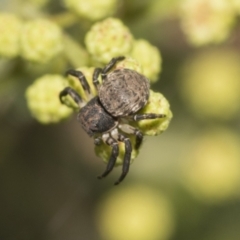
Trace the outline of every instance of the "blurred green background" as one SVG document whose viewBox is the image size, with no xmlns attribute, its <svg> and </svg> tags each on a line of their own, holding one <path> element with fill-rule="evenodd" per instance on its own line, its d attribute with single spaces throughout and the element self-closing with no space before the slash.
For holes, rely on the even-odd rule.
<svg viewBox="0 0 240 240">
<path fill-rule="evenodd" d="M 57 124 L 42 125 L 32 118 L 25 99 L 25 90 L 36 78 L 47 73 L 64 74 L 67 66 L 61 63 L 37 65 L 29 62 L 20 57 L 8 58 L 0 57 L 0 239 L 48 240 L 83 240 L 88 239 L 119 240 L 240 240 L 240 113 L 240 26 L 239 21 L 240 1 L 184 0 L 143 0 L 119 1 L 112 16 L 119 17 L 131 31 L 135 38 L 143 38 L 159 48 L 162 58 L 162 71 L 158 81 L 152 85 L 152 89 L 161 92 L 170 102 L 173 118 L 168 130 L 158 137 L 146 137 L 139 155 L 132 165 L 129 174 L 123 183 L 116 187 L 112 183 L 118 178 L 121 169 L 117 168 L 105 179 L 99 181 L 96 177 L 104 170 L 105 166 L 101 159 L 95 156 L 93 142 L 80 127 L 75 115 L 69 119 Z M 42 1 L 0 0 L 0 12 L 10 12 L 31 20 L 38 15 L 54 19 L 63 19 L 64 14 L 69 11 L 61 1 Z M 83 36 L 93 23 L 79 16 L 77 24 L 68 24 L 64 31 L 68 32 L 82 43 Z"/>
</svg>

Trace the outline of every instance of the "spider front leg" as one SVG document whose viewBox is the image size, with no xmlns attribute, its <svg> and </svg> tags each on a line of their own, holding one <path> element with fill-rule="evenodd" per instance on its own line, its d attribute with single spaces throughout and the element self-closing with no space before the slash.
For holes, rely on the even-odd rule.
<svg viewBox="0 0 240 240">
<path fill-rule="evenodd" d="M 61 91 L 59 95 L 59 98 L 62 104 L 65 104 L 64 100 L 63 102 L 63 97 L 68 96 L 66 95 L 70 95 L 72 98 L 81 109 L 84 105 L 85 107 L 85 103 L 77 92 L 73 89 L 69 87 L 67 87 Z"/>
<path fill-rule="evenodd" d="M 80 71 L 72 69 L 68 70 L 66 73 L 66 75 L 70 75 L 76 77 L 80 82 L 80 83 L 82 86 L 85 92 L 88 94 L 89 98 L 93 97 L 91 95 L 90 85 L 89 87 L 89 85 L 84 74 Z"/>
<path fill-rule="evenodd" d="M 125 59 L 125 57 L 123 56 L 118 56 L 120 57 L 112 58 L 112 60 L 103 68 L 102 72 L 101 76 L 102 74 L 102 79 L 105 80 L 107 74 L 111 69 L 111 68 L 115 67 L 113 66 L 117 64 L 116 63 Z"/>
<path fill-rule="evenodd" d="M 98 79 L 100 74 L 101 74 L 102 70 L 101 68 L 95 68 L 93 75 L 93 83 L 94 85 L 97 90 L 99 89 L 100 83 Z"/>
</svg>

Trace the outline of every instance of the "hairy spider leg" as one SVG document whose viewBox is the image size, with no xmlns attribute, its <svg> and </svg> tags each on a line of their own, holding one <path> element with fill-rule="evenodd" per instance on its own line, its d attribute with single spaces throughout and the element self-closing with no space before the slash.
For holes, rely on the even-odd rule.
<svg viewBox="0 0 240 240">
<path fill-rule="evenodd" d="M 93 98 L 92 97 L 92 95 L 90 87 L 88 83 L 84 74 L 80 71 L 72 69 L 69 69 L 66 73 L 66 75 L 70 75 L 75 77 L 79 80 L 81 85 L 82 85 L 83 89 L 87 94 L 89 99 Z"/>
<path fill-rule="evenodd" d="M 98 90 L 100 85 L 99 78 L 98 80 L 100 73 L 102 77 L 102 80 L 105 80 L 107 74 L 115 64 L 119 61 L 121 61 L 125 59 L 125 57 L 123 56 L 119 56 L 121 57 L 113 58 L 103 69 L 101 68 L 95 68 L 93 75 L 93 79 L 92 77 L 93 83 L 94 85 L 97 90 Z"/>
<path fill-rule="evenodd" d="M 121 56 L 114 58 L 102 69 L 102 74 L 101 72 L 103 82 L 106 78 L 107 74 L 111 69 L 112 68 L 113 68 L 116 63 L 125 59 L 125 58 L 124 56 Z"/>
<path fill-rule="evenodd" d="M 102 175 L 98 176 L 99 179 L 101 179 L 107 176 L 113 169 L 115 165 L 117 158 L 119 154 L 119 146 L 117 141 L 113 138 L 109 136 L 106 141 L 106 145 L 107 144 L 112 147 L 112 150 L 110 158 L 107 165 L 106 169 Z"/>
<path fill-rule="evenodd" d="M 100 83 L 98 79 L 100 74 L 101 74 L 102 70 L 101 68 L 95 68 L 93 75 L 93 78 L 92 78 L 94 86 L 95 86 L 96 90 L 98 90 L 100 85 Z"/>
<path fill-rule="evenodd" d="M 120 129 L 124 132 L 128 134 L 132 134 L 136 136 L 136 140 L 134 148 L 137 150 L 139 149 L 142 143 L 143 139 L 143 133 L 138 129 L 128 124 L 119 124 L 119 129 Z"/>
<path fill-rule="evenodd" d="M 131 119 L 135 120 L 133 121 L 138 121 L 150 119 L 164 118 L 167 116 L 164 114 L 158 114 L 150 113 L 146 113 L 144 114 L 135 114 L 131 116 Z"/>
<path fill-rule="evenodd" d="M 68 96 L 66 95 L 70 95 L 72 98 L 79 106 L 81 108 L 86 105 L 86 101 L 85 103 L 80 96 L 75 90 L 70 87 L 67 87 L 61 91 L 59 95 L 59 100 L 60 98 L 61 103 L 66 105 L 67 104 L 63 101 L 63 97 Z"/>
<path fill-rule="evenodd" d="M 138 129 L 128 124 L 119 124 L 119 128 L 124 132 L 130 134 L 132 134 L 136 136 L 135 148 L 137 151 L 140 147 L 142 143 L 144 137 L 142 132 Z M 136 114 L 129 117 L 127 118 L 130 119 L 131 119 L 135 121 L 140 121 L 142 120 L 162 118 L 166 117 L 166 115 L 164 114 L 157 114 L 151 113 L 147 113 L 145 114 Z"/>
<path fill-rule="evenodd" d="M 122 142 L 124 142 L 125 146 L 125 153 L 123 161 L 122 173 L 120 177 L 114 184 L 117 185 L 125 178 L 129 170 L 130 164 L 131 159 L 132 147 L 130 139 L 121 134 L 119 134 L 119 136 L 118 140 Z"/>
</svg>

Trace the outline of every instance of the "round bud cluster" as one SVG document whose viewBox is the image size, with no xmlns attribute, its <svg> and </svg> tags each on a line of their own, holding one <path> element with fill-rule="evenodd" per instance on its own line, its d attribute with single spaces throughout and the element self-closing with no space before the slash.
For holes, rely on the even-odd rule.
<svg viewBox="0 0 240 240">
<path fill-rule="evenodd" d="M 133 45 L 133 37 L 129 29 L 118 19 L 112 18 L 108 18 L 108 19 L 98 22 L 94 24 L 86 35 L 85 39 L 85 43 L 88 51 L 91 55 L 94 60 L 103 64 L 107 63 L 114 57 L 122 55 L 127 55 L 130 51 Z"/>
<path fill-rule="evenodd" d="M 170 239 L 174 231 L 174 217 L 171 203 L 167 197 L 157 189 L 154 188 L 148 185 L 135 184 L 121 188 L 116 191 L 114 190 L 108 193 L 100 203 L 98 207 L 97 216 L 97 223 L 102 239 L 109 240 L 113 239 L 118 240 L 126 239 L 137 240 L 153 239 L 164 240 Z M 123 231 L 119 231 L 119 226 L 125 230 Z"/>
<path fill-rule="evenodd" d="M 240 74 L 240 70 L 239 66 L 240 62 L 240 58 L 238 54 L 230 50 L 221 50 L 216 51 L 211 51 L 203 52 L 194 56 L 187 61 L 186 62 L 183 67 L 181 73 L 180 89 L 182 93 L 182 97 L 185 101 L 187 106 L 189 106 L 193 113 L 200 118 L 207 119 L 229 120 L 235 117 L 239 114 L 240 108 L 239 101 L 240 103 L 240 83 L 239 78 Z"/>
<path fill-rule="evenodd" d="M 19 37 L 22 29 L 22 21 L 16 16 L 10 13 L 0 13 L 0 56 L 11 58 L 16 57 L 20 52 L 20 41 Z"/>
<path fill-rule="evenodd" d="M 139 40 L 135 40 L 132 51 L 131 52 L 131 56 L 139 62 L 143 70 L 143 75 L 145 75 L 152 83 L 157 81 L 159 77 L 159 73 L 161 72 L 161 66 L 162 62 L 161 55 L 157 47 L 151 45 L 148 41 L 141 39 Z"/>
<path fill-rule="evenodd" d="M 112 14 L 113 14 L 116 9 L 117 5 L 117 0 L 100 0 L 102 1 L 96 0 L 87 0 L 89 1 L 83 0 L 64 0 L 66 7 L 73 11 L 81 17 L 94 21 L 98 20 L 111 15 Z"/>
<path fill-rule="evenodd" d="M 59 95 L 60 91 L 66 87 L 67 83 L 66 79 L 59 75 L 45 75 L 33 81 L 35 82 L 27 88 L 26 93 L 27 104 L 30 111 L 34 118 L 35 118 L 40 122 L 44 124 L 55 123 L 70 116 L 72 114 L 73 110 L 66 106 L 62 104 L 59 99 Z"/>
<path fill-rule="evenodd" d="M 63 48 L 63 44 L 62 33 L 61 29 L 54 23 L 48 20 L 44 19 L 39 19 L 30 21 L 25 24 L 21 33 L 21 44 L 22 56 L 26 59 L 32 61 L 43 63 L 48 61 L 61 52 Z"/>
<path fill-rule="evenodd" d="M 203 133 L 192 141 L 188 154 L 184 158 L 182 169 L 182 173 L 185 181 L 184 182 L 186 186 L 193 195 L 203 201 L 213 203 L 225 201 L 238 196 L 240 177 L 240 152 L 239 147 L 240 141 L 239 136 L 229 130 L 222 128 L 216 128 Z"/>
<path fill-rule="evenodd" d="M 224 41 L 229 35 L 233 24 L 235 20 L 235 13 L 232 3 L 231 5 L 229 0 L 184 0 L 182 3 L 180 16 L 182 23 L 182 27 L 188 39 L 192 44 L 197 45 L 202 45 L 212 43 L 218 43 Z"/>
</svg>

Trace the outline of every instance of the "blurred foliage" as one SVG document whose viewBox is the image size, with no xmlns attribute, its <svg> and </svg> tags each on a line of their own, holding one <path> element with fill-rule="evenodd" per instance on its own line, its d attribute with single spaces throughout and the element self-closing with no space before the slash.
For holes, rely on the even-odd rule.
<svg viewBox="0 0 240 240">
<path fill-rule="evenodd" d="M 48 239 L 97 239 L 112 240 L 121 239 L 132 240 L 136 239 L 159 240 L 238 240 L 240 235 L 239 225 L 240 219 L 240 154 L 239 150 L 240 114 L 239 88 L 240 84 L 239 59 L 240 47 L 239 0 L 135 0 L 101 1 L 105 6 L 94 5 L 100 1 L 88 0 L 86 8 L 91 9 L 84 12 L 84 5 L 73 5 L 84 1 L 30 0 L 1 0 L 0 5 L 0 181 L 1 202 L 0 239 L 6 240 L 15 239 L 35 240 Z M 158 48 L 161 59 L 153 56 L 155 62 L 147 61 L 147 65 L 155 69 L 156 64 L 160 68 L 152 74 L 157 77 L 151 87 L 154 91 L 163 93 L 170 103 L 174 117 L 170 127 L 163 135 L 155 137 L 147 137 L 137 158 L 132 165 L 127 179 L 119 187 L 113 187 L 112 183 L 118 174 L 118 168 L 106 179 L 99 181 L 95 178 L 105 166 L 95 154 L 93 143 L 83 131 L 74 117 L 59 124 L 46 125 L 40 124 L 33 119 L 28 109 L 25 93 L 30 86 L 35 86 L 36 91 L 32 99 L 43 99 L 50 114 L 55 113 L 66 116 L 61 111 L 57 102 L 53 111 L 50 103 L 55 90 L 51 83 L 44 80 L 41 86 L 51 86 L 49 92 L 36 87 L 37 80 L 47 75 L 55 77 L 57 89 L 62 83 L 60 78 L 68 68 L 101 65 L 88 51 L 85 37 L 92 27 L 110 16 L 120 20 L 134 38 L 130 45 L 140 38 Z M 36 21 L 41 18 L 54 24 L 42 25 L 41 35 L 35 35 Z M 120 31 L 112 34 L 118 38 L 119 47 L 123 43 Z M 26 24 L 34 26 L 28 35 L 23 29 Z M 22 41 L 28 41 L 27 46 L 36 46 L 30 49 L 23 48 Z M 41 106 L 33 104 L 35 110 L 41 111 Z M 141 47 L 134 55 L 145 50 Z M 74 80 L 69 80 L 69 84 L 74 84 Z"/>
</svg>

